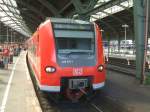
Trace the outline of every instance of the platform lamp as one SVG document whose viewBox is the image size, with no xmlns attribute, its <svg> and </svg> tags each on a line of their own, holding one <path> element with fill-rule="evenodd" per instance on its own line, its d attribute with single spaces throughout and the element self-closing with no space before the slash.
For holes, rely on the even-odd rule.
<svg viewBox="0 0 150 112">
<path fill-rule="evenodd" d="M 13 34 L 14 38 L 14 42 L 16 42 L 16 32 L 13 32 L 14 36 Z"/>
<path fill-rule="evenodd" d="M 124 24 L 122 26 L 124 29 L 125 36 L 124 34 L 125 45 L 124 46 L 126 50 L 126 45 L 127 33 L 127 28 L 130 26 L 126 24 Z"/>
<path fill-rule="evenodd" d="M 1 42 L 1 18 L 0 20 L 0 44 Z"/>
<path fill-rule="evenodd" d="M 2 34 L 2 25 L 3 25 L 1 21 L 3 20 L 1 20 L 2 18 L 1 16 L 0 18 L 0 42 L 1 44 L 3 39 L 1 38 L 3 37 Z"/>
<path fill-rule="evenodd" d="M 9 41 L 9 30 L 8 26 L 6 26 L 7 30 L 7 45 Z"/>
<path fill-rule="evenodd" d="M 9 30 L 11 31 L 10 34 L 11 39 L 10 40 L 12 45 L 12 34 L 13 30 L 11 29 Z"/>
</svg>

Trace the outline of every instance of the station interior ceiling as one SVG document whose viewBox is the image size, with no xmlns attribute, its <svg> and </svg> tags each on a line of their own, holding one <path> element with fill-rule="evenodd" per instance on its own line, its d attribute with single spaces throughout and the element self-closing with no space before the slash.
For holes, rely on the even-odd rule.
<svg viewBox="0 0 150 112">
<path fill-rule="evenodd" d="M 81 19 L 89 21 L 93 21 L 97 23 L 101 28 L 104 40 L 113 40 L 124 39 L 124 27 L 123 29 L 122 25 L 126 24 L 128 25 L 127 32 L 127 39 L 131 39 L 134 40 L 134 20 L 133 9 L 134 3 L 133 5 L 133 0 L 35 0 L 23 0 L 1 0 L 0 3 L 0 22 L 1 20 L 0 29 L 0 40 L 2 41 L 6 41 L 6 36 L 9 35 L 16 36 L 19 40 L 19 37 L 21 41 L 25 37 L 30 37 L 34 31 L 35 31 L 39 24 L 49 17 L 57 17 L 70 18 Z M 144 0 L 143 0 L 143 4 L 144 4 Z M 11 38 L 10 36 L 7 37 Z"/>
</svg>

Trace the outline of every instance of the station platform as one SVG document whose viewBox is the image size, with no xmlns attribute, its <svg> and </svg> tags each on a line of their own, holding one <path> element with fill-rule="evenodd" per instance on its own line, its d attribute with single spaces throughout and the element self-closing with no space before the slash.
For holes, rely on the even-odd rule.
<svg viewBox="0 0 150 112">
<path fill-rule="evenodd" d="M 19 57 L 14 57 L 14 63 L 9 65 L 9 69 L 8 70 L 2 69 L 0 69 L 0 106 L 0 112 L 41 112 L 41 109 L 35 93 L 32 82 L 30 78 L 26 63 L 26 52 L 24 51 L 22 51 Z"/>
<path fill-rule="evenodd" d="M 109 97 L 112 100 L 118 104 L 123 106 L 125 108 L 130 112 L 150 112 L 150 85 L 140 85 L 139 81 L 134 77 L 113 71 L 109 70 L 107 70 L 107 78 L 106 85 L 104 89 L 104 92 L 108 98 Z"/>
<path fill-rule="evenodd" d="M 131 55 L 127 54 L 109 54 L 109 58 L 115 58 L 124 59 L 131 60 L 135 60 L 136 56 L 135 58 L 135 55 L 133 55 L 129 54 Z M 104 54 L 107 56 L 108 56 L 108 54 Z"/>
</svg>

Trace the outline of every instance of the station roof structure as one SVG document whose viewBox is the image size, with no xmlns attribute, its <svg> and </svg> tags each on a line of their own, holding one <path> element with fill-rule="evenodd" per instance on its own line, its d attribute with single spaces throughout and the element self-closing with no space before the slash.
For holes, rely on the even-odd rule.
<svg viewBox="0 0 150 112">
<path fill-rule="evenodd" d="M 1 0 L 0 3 L 0 20 L 3 24 L 3 25 L 13 29 L 18 32 L 26 36 L 27 36 L 29 32 L 28 33 L 28 29 L 23 19 L 20 14 L 20 12 L 17 7 L 16 1 L 12 0 Z"/>
<path fill-rule="evenodd" d="M 4 25 L 9 27 L 20 33 L 25 36 L 29 37 L 36 29 L 39 24 L 49 17 L 56 17 L 73 18 L 77 18 L 87 20 L 94 21 L 99 24 L 100 24 L 103 30 L 109 33 L 115 33 L 121 30 L 121 25 L 124 24 L 128 24 L 132 29 L 133 25 L 133 15 L 132 10 L 133 4 L 133 0 L 35 0 L 1 0 L 0 3 L 0 20 Z"/>
</svg>

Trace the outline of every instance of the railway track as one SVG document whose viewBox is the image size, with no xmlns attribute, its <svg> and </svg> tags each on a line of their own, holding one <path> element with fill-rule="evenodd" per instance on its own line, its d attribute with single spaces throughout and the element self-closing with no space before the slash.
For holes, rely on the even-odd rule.
<svg viewBox="0 0 150 112">
<path fill-rule="evenodd" d="M 71 103 L 73 102 L 69 101 L 63 97 L 62 100 L 56 101 L 52 98 L 51 97 L 51 96 L 46 93 L 40 92 L 41 91 L 36 91 L 41 107 L 43 112 L 129 112 L 128 110 L 121 105 L 116 102 L 116 100 L 112 100 L 112 99 L 107 97 L 107 99 L 105 95 L 102 91 L 99 91 L 103 93 L 101 95 L 99 92 L 99 94 L 95 96 L 96 97 L 89 100 L 90 99 L 83 99 L 80 101 L 76 103 Z"/>
<path fill-rule="evenodd" d="M 49 94 L 38 91 L 37 92 L 38 98 L 40 102 L 41 107 L 42 107 L 43 112 L 106 112 L 104 108 L 101 104 L 98 104 L 98 105 L 93 102 L 91 100 L 85 99 L 80 100 L 82 101 L 76 102 L 74 103 L 68 100 L 64 97 L 60 100 L 58 101 L 57 99 L 55 100 L 54 96 L 49 95 Z M 111 112 L 110 110 L 109 112 Z"/>
<path fill-rule="evenodd" d="M 127 60 L 123 59 L 119 59 L 113 58 L 115 59 L 111 58 L 108 63 L 107 62 L 106 68 L 114 71 L 120 72 L 134 76 L 135 76 L 136 64 L 137 63 L 133 60 L 129 60 L 129 64 Z M 150 72 L 150 70 L 147 63 L 146 62 L 146 66 L 145 70 L 146 72 Z"/>
<path fill-rule="evenodd" d="M 93 103 L 91 103 L 91 106 L 99 112 L 105 112 L 103 111 L 101 106 L 98 106 Z"/>
<path fill-rule="evenodd" d="M 65 99 L 58 101 L 60 102 L 56 101 L 53 101 L 55 100 L 51 98 L 50 95 L 49 95 L 45 93 L 39 92 L 41 93 L 37 92 L 37 94 L 41 107 L 43 112 L 105 112 L 100 106 L 95 104 L 92 102 L 88 102 L 87 100 L 78 102 L 76 103 L 72 103 L 72 102 L 67 100 L 64 98 Z"/>
</svg>

